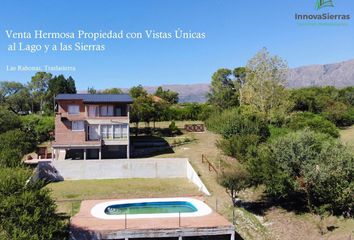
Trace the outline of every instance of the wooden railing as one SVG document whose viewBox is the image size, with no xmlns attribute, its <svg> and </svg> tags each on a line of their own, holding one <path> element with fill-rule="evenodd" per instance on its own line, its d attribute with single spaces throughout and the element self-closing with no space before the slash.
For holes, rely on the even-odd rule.
<svg viewBox="0 0 354 240">
<path fill-rule="evenodd" d="M 204 162 L 208 164 L 208 168 L 210 172 L 211 171 L 213 170 L 218 176 L 219 174 L 219 172 L 216 168 L 207 158 L 203 153 L 202 156 L 202 163 L 204 163 Z"/>
</svg>

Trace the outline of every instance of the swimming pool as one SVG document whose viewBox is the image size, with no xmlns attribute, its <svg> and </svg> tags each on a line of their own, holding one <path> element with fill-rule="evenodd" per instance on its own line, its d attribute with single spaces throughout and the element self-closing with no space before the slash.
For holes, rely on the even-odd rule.
<svg viewBox="0 0 354 240">
<path fill-rule="evenodd" d="M 97 218 L 104 219 L 123 219 L 126 217 L 131 219 L 140 218 L 152 218 L 183 217 L 191 217 L 204 216 L 209 214 L 212 212 L 211 208 L 201 201 L 193 198 L 149 198 L 147 199 L 130 199 L 111 201 L 96 204 L 91 210 L 91 215 Z"/>
</svg>

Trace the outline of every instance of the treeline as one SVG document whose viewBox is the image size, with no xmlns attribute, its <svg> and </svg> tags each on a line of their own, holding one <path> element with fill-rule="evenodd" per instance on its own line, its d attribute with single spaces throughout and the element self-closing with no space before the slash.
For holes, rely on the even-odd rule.
<svg viewBox="0 0 354 240">
<path fill-rule="evenodd" d="M 353 215 L 354 169 L 354 150 L 343 145 L 339 140 L 339 128 L 354 124 L 354 87 L 339 89 L 332 87 L 316 87 L 297 89 L 286 89 L 287 64 L 277 56 L 270 55 L 267 49 L 263 49 L 248 62 L 247 67 L 237 68 L 233 71 L 226 69 L 220 69 L 212 76 L 211 92 L 209 96 L 209 103 L 219 109 L 217 114 L 213 114 L 205 121 L 208 129 L 222 135 L 222 139 L 216 144 L 225 154 L 236 158 L 239 163 L 224 172 L 219 180 L 229 191 L 236 205 L 239 191 L 252 186 L 264 185 L 268 198 L 281 204 L 292 203 L 299 208 L 304 206 L 307 210 L 321 214 L 327 212 L 349 216 Z"/>
<path fill-rule="evenodd" d="M 155 93 L 150 94 L 140 85 L 133 87 L 128 91 L 134 100 L 133 104 L 131 106 L 130 120 L 138 127 L 140 122 L 144 122 L 148 124 L 153 123 L 160 121 L 189 120 L 203 120 L 207 118 L 211 113 L 213 111 L 214 107 L 208 104 L 192 103 L 188 103 L 178 104 L 178 93 L 168 90 L 163 90 L 162 87 L 158 87 Z"/>
<path fill-rule="evenodd" d="M 54 76 L 50 73 L 42 72 L 37 72 L 26 85 L 19 82 L 9 81 L 0 81 L 0 105 L 7 108 L 15 113 L 23 115 L 31 113 L 39 113 L 52 115 L 54 110 L 54 97 L 60 93 L 76 93 L 76 88 L 74 79 L 70 76 L 66 78 L 62 75 Z"/>
</svg>

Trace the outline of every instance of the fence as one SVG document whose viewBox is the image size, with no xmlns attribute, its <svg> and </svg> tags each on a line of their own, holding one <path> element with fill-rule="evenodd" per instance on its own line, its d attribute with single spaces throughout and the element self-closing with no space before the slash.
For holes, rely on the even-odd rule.
<svg viewBox="0 0 354 240">
<path fill-rule="evenodd" d="M 204 130 L 204 124 L 186 124 L 184 127 L 186 131 L 191 132 L 204 132 L 205 128 Z"/>
<path fill-rule="evenodd" d="M 212 169 L 217 175 L 218 176 L 220 174 L 216 167 L 210 162 L 204 154 L 202 154 L 202 163 L 206 163 L 208 164 L 208 168 L 211 173 Z"/>
</svg>

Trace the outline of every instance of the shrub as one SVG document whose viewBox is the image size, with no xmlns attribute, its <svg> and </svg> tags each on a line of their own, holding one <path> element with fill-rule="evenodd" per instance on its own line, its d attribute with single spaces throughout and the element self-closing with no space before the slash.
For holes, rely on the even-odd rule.
<svg viewBox="0 0 354 240">
<path fill-rule="evenodd" d="M 267 192 L 272 197 L 289 199 L 293 196 L 299 196 L 303 201 L 308 203 L 308 207 L 313 210 L 324 208 L 329 211 L 340 213 L 353 211 L 352 194 L 354 190 L 354 184 L 353 180 L 354 172 L 354 156 L 353 152 L 334 139 L 327 135 L 307 130 L 303 130 L 294 133 L 290 133 L 285 136 L 277 138 L 269 144 L 264 146 L 257 151 L 257 155 L 249 161 L 248 168 L 252 175 L 252 183 L 265 183 Z"/>
<path fill-rule="evenodd" d="M 322 115 L 337 126 L 351 126 L 354 122 L 354 111 L 353 107 L 349 107 L 343 103 L 339 102 L 334 102 L 332 103 L 327 105 L 327 106 L 322 114 Z"/>
<path fill-rule="evenodd" d="M 13 113 L 13 112 L 3 108 L 0 108 L 0 134 L 12 129 L 19 128 L 21 124 L 20 119 L 17 114 Z"/>
<path fill-rule="evenodd" d="M 240 165 L 238 165 L 233 168 L 233 169 L 223 173 L 222 175 L 218 177 L 218 180 L 219 184 L 226 188 L 229 194 L 232 199 L 233 204 L 236 205 L 237 203 L 237 196 L 240 191 L 250 186 L 250 175 L 248 171 Z"/>
<path fill-rule="evenodd" d="M 265 120 L 261 116 L 257 114 L 249 114 L 243 113 L 242 108 L 234 108 L 236 109 L 226 110 L 220 114 L 216 114 L 207 119 L 206 124 L 207 128 L 210 130 L 220 134 L 225 138 L 229 138 L 235 135 L 239 136 L 252 134 L 260 136 L 261 141 L 266 140 L 270 135 L 268 127 Z"/>
<path fill-rule="evenodd" d="M 250 135 L 240 135 L 242 136 L 235 135 L 229 138 L 225 139 L 223 139 L 217 142 L 217 145 L 226 155 L 231 156 L 236 158 L 241 162 L 245 162 L 247 158 L 247 157 L 253 149 L 253 147 L 259 143 L 261 138 L 257 135 L 253 134 L 248 134 Z"/>
<path fill-rule="evenodd" d="M 176 125 L 174 121 L 172 121 L 169 126 L 168 128 L 169 128 L 170 135 L 174 136 L 175 135 L 180 134 L 181 132 L 177 126 Z"/>
<path fill-rule="evenodd" d="M 270 135 L 269 141 L 270 141 L 277 138 L 285 135 L 289 133 L 290 131 L 291 133 L 291 129 L 284 127 L 276 127 L 272 125 L 269 125 Z"/>
<path fill-rule="evenodd" d="M 32 114 L 33 115 L 28 115 L 21 117 L 22 127 L 22 129 L 26 132 L 34 135 L 36 139 L 37 142 L 43 142 L 48 140 L 51 138 L 50 133 L 54 131 L 55 124 L 54 123 L 54 117 L 50 116 L 43 116 Z"/>
<path fill-rule="evenodd" d="M 294 113 L 290 116 L 290 120 L 287 125 L 290 129 L 295 130 L 300 130 L 305 128 L 309 128 L 309 129 L 319 133 L 324 133 L 336 138 L 339 137 L 339 132 L 335 125 L 321 116 L 317 114 L 315 114 L 308 112 L 296 112 L 298 113 Z"/>
<path fill-rule="evenodd" d="M 1 229 L 6 237 L 10 239 L 27 240 L 66 239 L 66 224 L 63 217 L 56 214 L 56 206 L 54 202 L 51 198 L 48 190 L 42 188 L 42 184 L 28 182 L 27 180 L 30 176 L 32 172 L 25 169 L 13 168 L 0 168 L 0 223 Z"/>
<path fill-rule="evenodd" d="M 21 160 L 23 155 L 31 151 L 35 146 L 36 142 L 31 135 L 24 132 L 18 129 L 12 130 L 5 132 L 7 133 L 0 134 L 0 167 L 15 167 L 21 165 Z"/>
</svg>

